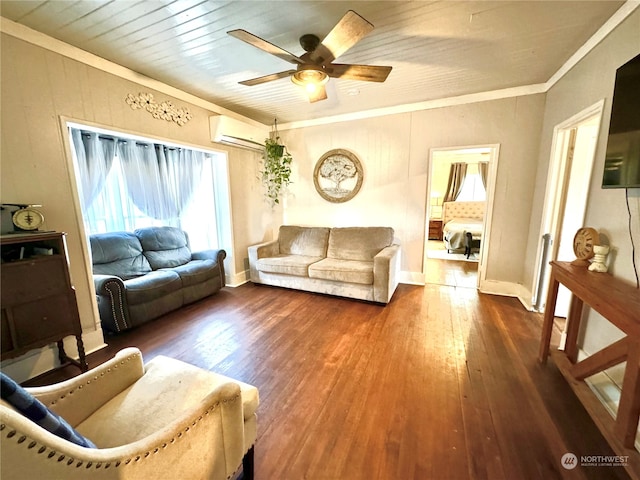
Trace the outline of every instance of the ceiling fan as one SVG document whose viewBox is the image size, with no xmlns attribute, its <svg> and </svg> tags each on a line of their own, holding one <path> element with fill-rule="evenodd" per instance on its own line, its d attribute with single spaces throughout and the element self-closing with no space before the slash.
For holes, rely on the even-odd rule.
<svg viewBox="0 0 640 480">
<path fill-rule="evenodd" d="M 384 82 L 393 68 L 389 66 L 379 66 L 332 63 L 340 56 L 353 46 L 368 33 L 373 30 L 374 26 L 354 11 L 349 10 L 321 42 L 316 35 L 310 34 L 303 35 L 300 39 L 300 43 L 305 53 L 299 57 L 277 46 L 242 29 L 232 30 L 228 34 L 264 51 L 296 65 L 296 70 L 289 70 L 239 82 L 244 85 L 253 86 L 276 80 L 290 76 L 293 83 L 304 87 L 310 102 L 316 102 L 327 98 L 325 87 L 329 77 L 363 81 Z"/>
</svg>

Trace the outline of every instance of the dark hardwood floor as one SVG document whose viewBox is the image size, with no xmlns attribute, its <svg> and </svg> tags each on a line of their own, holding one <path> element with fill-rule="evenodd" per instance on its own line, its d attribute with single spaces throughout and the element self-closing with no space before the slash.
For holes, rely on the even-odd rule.
<svg viewBox="0 0 640 480">
<path fill-rule="evenodd" d="M 255 385 L 261 390 L 255 466 L 257 480 L 484 479 L 629 479 L 622 467 L 582 467 L 566 471 L 559 461 L 566 452 L 582 455 L 613 455 L 611 450 L 552 362 L 542 367 L 536 361 L 542 317 L 526 311 L 516 299 L 479 294 L 475 289 L 437 285 L 417 286 L 401 285 L 387 307 L 304 292 L 247 284 L 237 288 L 225 288 L 218 294 L 126 333 L 106 339 L 110 347 L 88 356 L 91 368 L 109 358 L 119 349 L 130 345 L 140 347 L 146 360 L 165 354 Z M 43 385 L 78 373 L 71 366 L 38 378 Z"/>
</svg>

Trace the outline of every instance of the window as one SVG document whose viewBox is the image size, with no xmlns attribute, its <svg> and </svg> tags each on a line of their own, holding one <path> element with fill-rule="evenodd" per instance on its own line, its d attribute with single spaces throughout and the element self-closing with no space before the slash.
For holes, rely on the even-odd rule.
<svg viewBox="0 0 640 480">
<path fill-rule="evenodd" d="M 470 163 L 467 168 L 468 168 L 466 176 L 459 195 L 457 196 L 456 201 L 486 201 L 486 191 L 479 173 L 478 164 L 476 163 L 472 164 Z"/>
<path fill-rule="evenodd" d="M 226 182 L 226 155 L 218 152 L 204 151 L 160 144 L 152 140 L 138 138 L 134 139 L 110 132 L 90 130 L 83 126 L 70 125 L 71 144 L 78 175 L 78 186 L 81 196 L 84 223 L 87 234 L 121 231 L 129 231 L 150 226 L 172 226 L 187 231 L 192 250 L 223 248 L 225 231 L 229 231 L 230 219 L 228 213 L 228 186 Z"/>
</svg>

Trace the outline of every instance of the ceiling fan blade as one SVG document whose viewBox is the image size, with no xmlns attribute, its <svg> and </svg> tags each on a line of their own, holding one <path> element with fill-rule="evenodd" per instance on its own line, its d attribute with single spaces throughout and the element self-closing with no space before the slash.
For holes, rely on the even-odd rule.
<svg viewBox="0 0 640 480">
<path fill-rule="evenodd" d="M 387 66 L 355 65 L 356 64 L 331 64 L 326 70 L 326 71 L 330 77 L 344 79 L 377 82 L 384 82 L 387 78 L 393 67 Z"/>
<path fill-rule="evenodd" d="M 280 58 L 290 63 L 297 64 L 301 64 L 305 62 L 298 57 L 283 49 L 242 29 L 235 29 L 226 33 L 253 46 L 264 51 Z"/>
<path fill-rule="evenodd" d="M 328 99 L 327 98 L 326 90 L 324 85 L 319 85 L 315 90 L 311 91 L 307 91 L 308 98 L 310 103 L 314 103 L 318 101 L 324 100 Z"/>
<path fill-rule="evenodd" d="M 296 70 L 289 70 L 285 71 L 251 79 L 239 82 L 240 84 L 248 86 L 253 86 L 280 79 L 280 78 L 284 78 L 296 72 Z"/>
<path fill-rule="evenodd" d="M 368 33 L 373 30 L 374 26 L 354 11 L 349 10 L 323 40 L 314 51 L 310 53 L 310 59 L 317 64 L 327 65 L 332 61 L 337 58 L 349 49 Z"/>
</svg>

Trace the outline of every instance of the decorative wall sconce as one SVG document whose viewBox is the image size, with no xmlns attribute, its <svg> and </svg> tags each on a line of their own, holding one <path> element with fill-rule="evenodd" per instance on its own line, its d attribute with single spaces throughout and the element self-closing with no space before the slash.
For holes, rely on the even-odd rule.
<svg viewBox="0 0 640 480">
<path fill-rule="evenodd" d="M 158 104 L 151 93 L 139 93 L 137 96 L 129 93 L 124 101 L 134 110 L 139 109 L 144 109 L 150 113 L 155 118 L 174 122 L 181 126 L 187 123 L 193 117 L 187 108 L 179 108 L 173 105 L 171 101 L 165 101 Z"/>
</svg>

